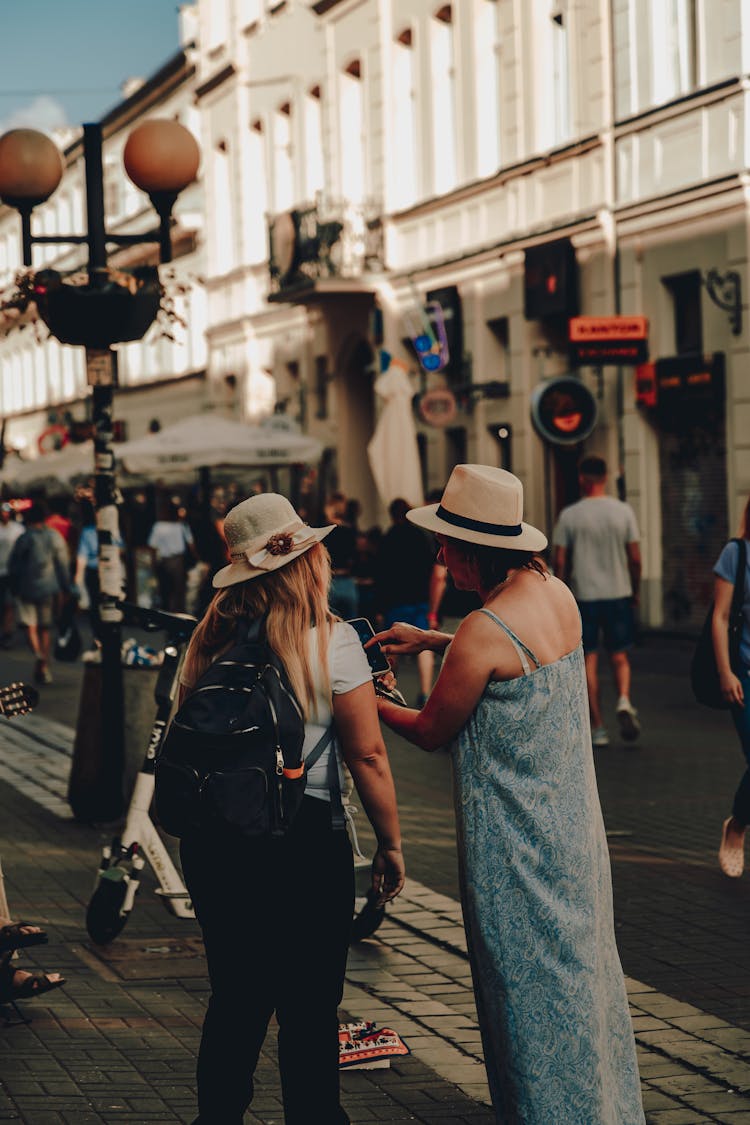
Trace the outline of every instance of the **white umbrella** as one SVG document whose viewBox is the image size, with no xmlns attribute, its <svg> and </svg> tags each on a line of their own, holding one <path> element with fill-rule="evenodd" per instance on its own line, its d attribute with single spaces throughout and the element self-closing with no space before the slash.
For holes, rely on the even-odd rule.
<svg viewBox="0 0 750 1125">
<path fill-rule="evenodd" d="M 94 473 L 93 441 L 88 441 L 78 444 L 68 444 L 61 450 L 44 454 L 33 460 L 7 459 L 0 474 L 1 481 L 19 492 L 44 487 L 47 492 L 58 492 L 68 490 L 71 484 Z"/>
<path fill-rule="evenodd" d="M 291 422 L 278 416 L 261 425 L 249 425 L 208 413 L 189 417 L 144 438 L 124 443 L 117 448 L 118 459 L 128 472 L 163 477 L 184 470 L 225 466 L 274 466 L 314 462 L 320 459 L 323 447 L 317 440 L 301 433 Z"/>
<path fill-rule="evenodd" d="M 367 447 L 371 470 L 381 499 L 387 505 L 397 498 L 402 498 L 414 507 L 423 504 L 423 491 L 421 469 L 412 408 L 413 389 L 405 368 L 396 360 L 391 360 L 389 368 L 375 380 L 374 389 L 384 400 L 385 404 L 380 415 L 374 435 Z"/>
</svg>

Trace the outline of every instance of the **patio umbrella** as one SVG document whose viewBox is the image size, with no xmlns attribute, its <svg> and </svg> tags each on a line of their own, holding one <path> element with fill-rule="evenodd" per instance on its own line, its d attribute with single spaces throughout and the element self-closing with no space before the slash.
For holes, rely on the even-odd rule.
<svg viewBox="0 0 750 1125">
<path fill-rule="evenodd" d="M 314 462 L 320 459 L 323 447 L 317 440 L 301 433 L 290 421 L 275 417 L 260 425 L 251 425 L 225 418 L 215 414 L 207 413 L 188 417 L 144 438 L 124 443 L 117 448 L 118 460 L 127 472 L 164 478 L 189 470 L 226 466 L 275 466 Z"/>
<path fill-rule="evenodd" d="M 57 494 L 70 491 L 73 484 L 94 474 L 93 441 L 87 441 L 79 444 L 68 444 L 61 450 L 48 453 L 33 460 L 7 459 L 0 473 L 0 481 L 19 494 L 43 488 L 48 494 Z"/>
</svg>

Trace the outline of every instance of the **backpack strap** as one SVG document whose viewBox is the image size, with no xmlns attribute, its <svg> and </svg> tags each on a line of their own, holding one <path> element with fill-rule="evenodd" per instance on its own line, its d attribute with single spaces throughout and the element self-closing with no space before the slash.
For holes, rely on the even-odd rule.
<svg viewBox="0 0 750 1125">
<path fill-rule="evenodd" d="M 304 761 L 305 774 L 309 771 L 319 760 L 327 748 L 331 746 L 328 762 L 328 773 L 327 778 L 330 797 L 332 826 L 334 830 L 343 830 L 346 826 L 346 818 L 343 805 L 340 784 L 337 756 L 333 744 L 335 733 L 335 728 L 332 722 L 307 756 Z"/>
</svg>

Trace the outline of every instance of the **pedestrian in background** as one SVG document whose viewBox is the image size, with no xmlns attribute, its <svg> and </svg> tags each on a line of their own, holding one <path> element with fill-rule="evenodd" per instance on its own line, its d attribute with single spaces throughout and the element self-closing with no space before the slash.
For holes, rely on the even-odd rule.
<svg viewBox="0 0 750 1125">
<path fill-rule="evenodd" d="M 69 597 L 72 587 L 67 546 L 59 533 L 45 524 L 46 508 L 41 502 L 34 502 L 25 514 L 25 530 L 13 546 L 8 564 L 8 572 L 11 589 L 18 599 L 19 620 L 26 629 L 29 645 L 36 659 L 34 677 L 37 683 L 48 684 L 53 681 L 48 665 L 52 630 L 58 598 L 62 594 Z"/>
<path fill-rule="evenodd" d="M 750 820 L 750 497 L 743 514 L 739 537 L 745 541 L 746 555 L 744 582 L 743 619 L 739 652 L 740 668 L 734 669 L 730 661 L 728 629 L 731 604 L 740 558 L 740 544 L 731 541 L 725 545 L 714 568 L 715 579 L 712 635 L 716 662 L 722 694 L 728 702 L 747 767 L 735 794 L 731 816 L 724 821 L 719 856 L 720 867 L 724 874 L 733 878 L 741 877 L 744 869 L 744 848 L 745 832 Z"/>
<path fill-rule="evenodd" d="M 427 629 L 430 589 L 435 559 L 435 549 L 429 537 L 418 527 L 407 520 L 408 502 L 399 497 L 393 500 L 389 507 L 391 526 L 384 535 L 379 547 L 376 562 L 376 590 L 375 597 L 379 618 L 387 629 L 398 620 L 422 629 Z M 426 649 L 417 655 L 419 684 L 418 707 L 423 707 L 431 689 L 434 671 L 434 653 Z"/>
<path fill-rule="evenodd" d="M 630 741 L 637 739 L 641 730 L 638 715 L 630 700 L 631 670 L 628 651 L 635 639 L 634 607 L 637 603 L 641 572 L 640 537 L 635 514 L 628 503 L 607 495 L 607 464 L 600 456 L 587 456 L 579 464 L 580 500 L 562 509 L 553 533 L 555 574 L 571 585 L 581 614 L 593 747 L 606 747 L 609 743 L 609 736 L 602 717 L 598 669 L 600 640 L 608 653 L 617 692 L 616 714 L 623 740 Z"/>
<path fill-rule="evenodd" d="M 332 529 L 327 538 L 326 544 L 331 560 L 331 585 L 329 599 L 332 611 L 345 620 L 355 618 L 358 614 L 358 601 L 354 570 L 357 553 L 357 538 L 355 529 L 346 522 L 348 506 L 350 502 L 342 492 L 334 492 L 329 498 L 324 510 L 325 520 L 328 525 L 332 525 Z"/>
<path fill-rule="evenodd" d="M 372 886 L 380 904 L 396 896 L 403 886 L 404 871 L 394 786 L 378 720 L 371 671 L 354 629 L 332 618 L 328 603 L 330 562 L 322 542 L 331 529 L 306 526 L 285 498 L 269 492 L 240 502 L 228 515 L 224 526 L 232 561 L 214 577 L 215 597 L 190 641 L 182 673 L 183 695 L 188 694 L 209 666 L 257 619 L 264 618 L 267 641 L 284 667 L 305 718 L 304 758 L 331 728 L 336 737 L 310 771 L 300 808 L 286 836 L 245 836 L 220 827 L 181 839 L 182 866 L 203 934 L 211 985 L 197 1068 L 200 1115 L 195 1125 L 239 1125 L 255 1091 L 253 1076 L 271 1015 L 276 1012 L 284 1118 L 287 1125 L 344 1125 L 350 1120 L 339 1101 L 338 1005 L 341 1000 L 354 905 L 353 853 L 346 829 L 333 826 L 329 770 L 348 765 L 378 842 L 372 866 Z"/>
<path fill-rule="evenodd" d="M 193 536 L 189 526 L 180 520 L 178 506 L 171 500 L 162 505 L 160 516 L 154 524 L 149 535 L 148 546 L 154 551 L 161 609 L 167 612 L 180 613 L 185 611 L 187 573 L 186 560 L 186 551 L 195 557 Z"/>
<path fill-rule="evenodd" d="M 372 621 L 376 615 L 376 586 L 377 554 L 382 538 L 382 530 L 377 526 L 373 526 L 365 532 L 359 531 L 356 538 L 357 552 L 353 573 L 357 591 L 358 614 Z"/>
<path fill-rule="evenodd" d="M 23 533 L 23 527 L 16 519 L 11 505 L 3 502 L 0 509 L 0 647 L 7 649 L 11 647 L 15 628 L 15 602 L 10 588 L 8 565 L 12 549 L 17 540 Z"/>
<path fill-rule="evenodd" d="M 75 584 L 79 590 L 85 590 L 88 609 L 89 620 L 94 637 L 98 639 L 100 623 L 99 606 L 100 583 L 99 579 L 98 538 L 95 509 L 91 499 L 82 495 L 79 501 L 80 523 L 76 561 Z"/>
<path fill-rule="evenodd" d="M 462 898 L 474 988 L 490 1089 L 497 1125 L 644 1125 L 634 1037 L 614 930 L 610 862 L 592 758 L 580 616 L 570 591 L 548 571 L 537 554 L 547 546 L 543 533 L 523 521 L 522 482 L 503 469 L 461 464 L 452 472 L 441 503 L 412 510 L 408 518 L 437 535 L 442 558 L 459 588 L 476 590 L 484 605 L 464 620 L 454 636 L 398 624 L 376 636 L 389 656 L 425 649 L 447 653 L 436 684 L 423 710 L 410 710 L 379 697 L 380 718 L 406 739 L 429 752 L 451 744 Z"/>
</svg>

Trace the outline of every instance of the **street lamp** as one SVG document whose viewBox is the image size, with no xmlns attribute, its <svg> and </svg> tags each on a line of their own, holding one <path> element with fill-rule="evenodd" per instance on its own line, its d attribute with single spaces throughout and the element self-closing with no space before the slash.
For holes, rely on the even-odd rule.
<svg viewBox="0 0 750 1125">
<path fill-rule="evenodd" d="M 102 665 L 102 730 L 107 729 L 107 760 L 103 770 L 101 819 L 115 819 L 122 811 L 122 781 L 124 762 L 124 717 L 121 660 L 121 613 L 119 604 L 123 597 L 123 575 L 118 546 L 119 528 L 113 443 L 113 391 L 116 384 L 115 343 L 142 337 L 159 311 L 159 283 L 136 285 L 131 293 L 110 281 L 107 268 L 108 248 L 157 242 L 160 262 L 170 262 L 172 210 L 179 193 L 196 178 L 201 154 L 194 136 L 179 123 L 165 119 L 144 120 L 129 136 L 124 151 L 125 170 L 134 184 L 148 194 L 159 218 L 159 227 L 141 234 L 113 234 L 105 229 L 101 124 L 83 124 L 87 232 L 83 234 L 32 235 L 31 225 L 33 209 L 51 197 L 63 177 L 63 163 L 57 147 L 43 132 L 16 128 L 0 137 L 0 200 L 21 213 L 23 265 L 31 267 L 33 244 L 85 244 L 88 249 L 88 285 L 66 286 L 54 269 L 37 273 L 34 285 L 40 316 L 60 341 L 85 346 L 87 378 L 92 390 L 95 490 L 98 539 Z"/>
</svg>

